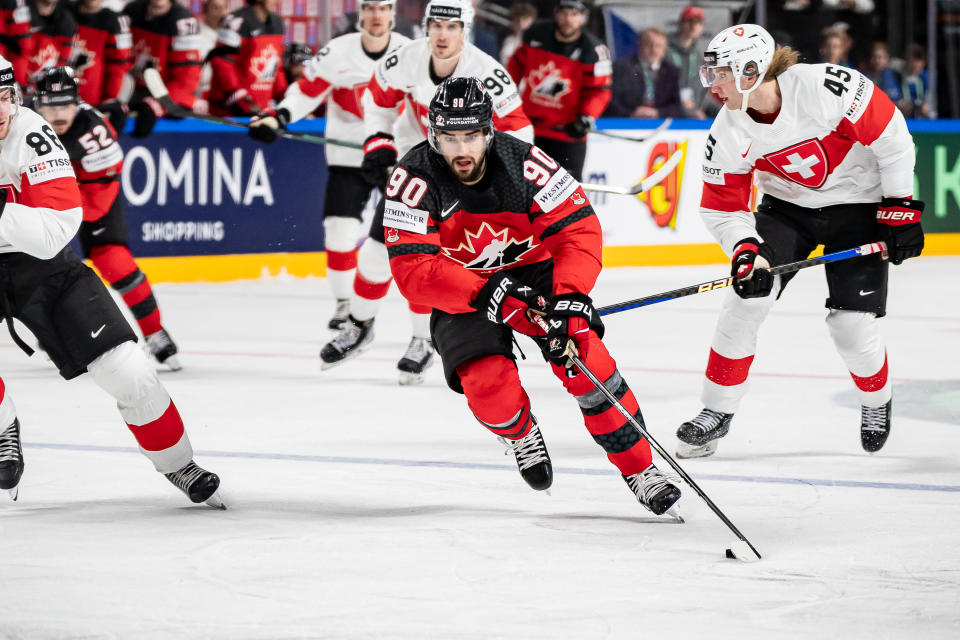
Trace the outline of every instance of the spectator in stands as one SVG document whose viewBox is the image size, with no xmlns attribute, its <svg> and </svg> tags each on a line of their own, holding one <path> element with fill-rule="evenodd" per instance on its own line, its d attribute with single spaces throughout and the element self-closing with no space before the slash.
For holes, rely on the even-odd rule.
<svg viewBox="0 0 960 640">
<path fill-rule="evenodd" d="M 505 66 L 513 53 L 520 45 L 522 41 L 522 34 L 537 19 L 537 11 L 533 4 L 525 1 L 514 2 L 509 11 L 510 29 L 511 33 L 504 40 L 500 50 L 500 62 Z"/>
<path fill-rule="evenodd" d="M 664 59 L 667 47 L 667 34 L 654 26 L 641 32 L 637 54 L 615 61 L 613 68 L 613 97 L 604 115 L 610 117 L 656 118 L 683 117 L 683 107 L 680 97 L 678 68 Z"/>
<path fill-rule="evenodd" d="M 850 49 L 850 43 L 848 34 L 843 30 L 835 26 L 831 26 L 823 30 L 821 34 L 820 57 L 820 62 L 847 67 L 851 66 L 846 56 Z"/>
<path fill-rule="evenodd" d="M 878 86 L 897 105 L 903 98 L 900 73 L 890 67 L 890 60 L 889 51 L 885 42 L 875 42 L 871 44 L 869 60 L 862 70 L 864 74 Z"/>
<path fill-rule="evenodd" d="M 680 82 L 680 95 L 685 117 L 704 119 L 708 116 L 703 108 L 706 92 L 699 78 L 703 47 L 698 45 L 698 40 L 702 34 L 705 17 L 702 8 L 694 6 L 687 6 L 681 12 L 677 31 L 669 41 L 667 59 L 678 69 Z"/>
<path fill-rule="evenodd" d="M 77 33 L 77 24 L 70 9 L 56 0 L 31 0 L 26 4 L 30 8 L 31 18 L 30 35 L 22 41 L 21 64 L 25 66 L 25 76 L 30 87 L 25 87 L 29 93 L 34 83 L 42 70 L 52 66 L 67 65 L 72 52 L 73 41 Z M 14 69 L 18 78 L 22 75 Z"/>
<path fill-rule="evenodd" d="M 202 57 L 206 58 L 207 54 L 213 49 L 217 41 L 217 33 L 221 22 L 224 16 L 229 12 L 227 0 L 204 0 L 202 18 L 200 22 L 200 34 L 203 41 L 203 45 L 200 51 Z"/>
<path fill-rule="evenodd" d="M 926 67 L 926 52 L 924 46 L 914 43 L 910 48 L 902 72 L 902 92 L 903 96 L 898 106 L 907 118 L 928 118 L 933 117 L 928 94 L 928 76 Z"/>
</svg>

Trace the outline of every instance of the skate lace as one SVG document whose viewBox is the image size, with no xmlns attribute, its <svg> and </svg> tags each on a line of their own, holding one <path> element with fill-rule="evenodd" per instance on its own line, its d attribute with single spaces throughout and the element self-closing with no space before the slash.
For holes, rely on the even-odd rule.
<svg viewBox="0 0 960 640">
<path fill-rule="evenodd" d="M 418 363 L 424 360 L 431 352 L 432 348 L 430 340 L 426 338 L 413 337 L 402 359 L 406 359 Z"/>
<path fill-rule="evenodd" d="M 19 442 L 19 433 L 16 423 L 13 423 L 0 434 L 0 462 L 5 461 L 19 461 L 21 458 Z"/>
<path fill-rule="evenodd" d="M 508 449 L 508 454 L 511 450 L 515 455 L 520 470 L 523 471 L 539 463 L 548 461 L 543 440 L 540 434 L 538 427 L 534 426 L 526 437 L 519 440 L 509 440 L 502 438 L 500 439 Z"/>
<path fill-rule="evenodd" d="M 166 477 L 176 486 L 186 493 L 189 493 L 189 487 L 199 478 L 207 472 L 191 461 L 186 466 L 175 472 L 165 474 Z"/>
<path fill-rule="evenodd" d="M 870 407 L 862 406 L 862 418 L 861 431 L 868 431 L 883 432 L 887 430 L 886 407 L 884 406 L 874 408 Z"/>
<path fill-rule="evenodd" d="M 704 434 L 717 427 L 723 419 L 723 413 L 704 408 L 699 414 L 690 421 L 702 434 Z"/>
<path fill-rule="evenodd" d="M 668 476 L 652 465 L 644 471 L 627 477 L 627 484 L 639 499 L 645 504 L 649 504 L 653 497 L 666 487 L 674 484 L 680 479 L 675 476 Z"/>
<path fill-rule="evenodd" d="M 331 344 L 340 352 L 344 351 L 355 344 L 358 340 L 361 333 L 361 327 L 349 320 L 337 335 L 331 340 Z"/>
</svg>

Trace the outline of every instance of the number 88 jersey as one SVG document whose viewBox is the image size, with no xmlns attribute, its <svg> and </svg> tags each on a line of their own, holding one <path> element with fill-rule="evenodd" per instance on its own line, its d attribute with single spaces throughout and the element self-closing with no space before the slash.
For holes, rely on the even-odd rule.
<svg viewBox="0 0 960 640">
<path fill-rule="evenodd" d="M 433 77 L 430 70 L 431 55 L 428 38 L 422 38 L 411 42 L 384 58 L 378 63 L 364 99 L 365 129 L 366 137 L 379 132 L 394 133 L 400 158 L 415 145 L 426 139 L 429 104 L 441 79 Z M 451 77 L 475 77 L 480 79 L 493 100 L 495 128 L 513 135 L 526 142 L 533 143 L 533 128 L 522 107 L 522 102 L 517 88 L 504 68 L 494 59 L 471 44 L 465 43 L 457 65 Z"/>
</svg>

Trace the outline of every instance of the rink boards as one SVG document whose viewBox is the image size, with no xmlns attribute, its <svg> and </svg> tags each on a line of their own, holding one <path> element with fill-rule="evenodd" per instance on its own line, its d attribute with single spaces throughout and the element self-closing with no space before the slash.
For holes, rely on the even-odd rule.
<svg viewBox="0 0 960 640">
<path fill-rule="evenodd" d="M 154 281 L 222 281 L 286 273 L 297 276 L 324 275 L 322 211 L 328 172 L 321 146 L 283 139 L 269 146 L 255 143 L 237 129 L 188 120 L 160 123 L 153 135 L 143 141 L 123 136 L 126 159 L 122 178 L 131 248 Z M 683 120 L 641 143 L 591 135 L 584 173 L 584 182 L 629 187 L 654 171 L 677 149 L 684 158 L 664 181 L 648 193 L 636 197 L 596 193 L 591 195 L 604 231 L 604 262 L 607 267 L 720 263 L 726 259 L 699 220 L 698 210 L 701 188 L 701 160 L 709 122 Z M 960 121 L 912 122 L 911 127 L 917 147 L 916 195 L 928 204 L 923 224 L 928 234 L 926 254 L 960 254 Z M 608 120 L 598 123 L 602 129 L 643 138 L 661 121 Z M 323 133 L 323 119 L 296 124 L 298 130 Z"/>
</svg>

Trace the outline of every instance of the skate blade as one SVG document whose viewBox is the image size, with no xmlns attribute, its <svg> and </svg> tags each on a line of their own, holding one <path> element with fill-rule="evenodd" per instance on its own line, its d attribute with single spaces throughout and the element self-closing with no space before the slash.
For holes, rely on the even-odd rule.
<svg viewBox="0 0 960 640">
<path fill-rule="evenodd" d="M 677 524 L 681 524 L 685 523 L 685 521 L 681 514 L 679 510 L 676 506 L 672 506 L 665 512 L 660 515 L 669 517 L 671 520 Z"/>
<path fill-rule="evenodd" d="M 172 371 L 181 371 L 182 367 L 176 355 L 171 355 L 161 364 L 165 366 Z"/>
<path fill-rule="evenodd" d="M 679 440 L 676 452 L 676 457 L 680 459 L 688 459 L 712 456 L 716 451 L 718 447 L 718 440 L 714 440 L 704 445 L 700 446 L 691 445 Z"/>
<path fill-rule="evenodd" d="M 339 360 L 332 362 L 327 362 L 321 359 L 321 371 L 325 371 L 327 370 L 343 364 L 348 361 L 355 358 L 365 352 L 370 348 L 371 344 L 367 342 L 367 344 L 356 348 Z"/>
<path fill-rule="evenodd" d="M 400 371 L 399 374 L 398 381 L 400 386 L 413 386 L 422 384 L 425 377 L 423 373 L 415 373 Z"/>
<path fill-rule="evenodd" d="M 215 491 L 204 503 L 214 508 L 222 510 L 226 510 L 227 508 L 226 504 L 223 501 L 218 491 Z"/>
<path fill-rule="evenodd" d="M 10 497 L 14 502 L 17 501 L 18 497 L 19 488 L 18 486 L 11 489 L 8 489 L 7 491 Z"/>
</svg>

